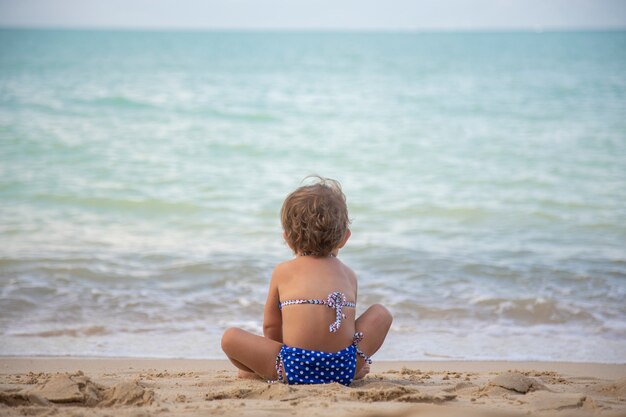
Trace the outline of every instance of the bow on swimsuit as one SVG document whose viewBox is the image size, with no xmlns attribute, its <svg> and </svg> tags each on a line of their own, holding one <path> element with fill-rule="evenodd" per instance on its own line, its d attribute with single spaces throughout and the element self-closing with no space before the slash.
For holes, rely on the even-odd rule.
<svg viewBox="0 0 626 417">
<path fill-rule="evenodd" d="M 356 332 L 352 344 L 339 352 L 329 353 L 292 347 L 283 345 L 276 359 L 276 369 L 279 382 L 291 384 L 318 384 L 336 382 L 347 386 L 352 382 L 356 369 L 356 355 L 361 356 L 366 362 L 371 364 L 372 360 L 358 348 L 358 344 L 363 338 L 362 332 Z M 334 292 L 329 294 L 326 300 L 306 299 L 289 300 L 279 303 L 279 309 L 289 305 L 306 304 L 325 305 L 336 310 L 335 320 L 329 327 L 330 332 L 335 333 L 340 328 L 342 319 L 346 319 L 342 309 L 346 307 L 355 308 L 355 303 L 347 301 L 346 296 L 340 292 Z"/>
</svg>

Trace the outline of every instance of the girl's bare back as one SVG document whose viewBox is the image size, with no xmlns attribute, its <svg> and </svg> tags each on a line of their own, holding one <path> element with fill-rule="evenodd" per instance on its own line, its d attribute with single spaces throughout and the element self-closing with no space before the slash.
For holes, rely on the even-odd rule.
<svg viewBox="0 0 626 417">
<path fill-rule="evenodd" d="M 357 303 L 357 280 L 353 271 L 334 256 L 322 257 L 299 256 L 294 259 L 279 265 L 277 273 L 277 296 L 280 301 L 299 299 L 311 299 L 326 300 L 329 294 L 336 292 L 343 293 L 346 297 L 347 301 Z M 332 352 L 338 351 L 348 346 L 352 343 L 355 330 L 355 307 L 343 307 L 342 312 L 345 316 L 336 332 L 330 332 L 329 327 L 335 320 L 336 310 L 325 305 L 298 304 L 285 306 L 282 310 L 282 321 L 283 343 L 292 346 L 321 351 Z"/>
</svg>

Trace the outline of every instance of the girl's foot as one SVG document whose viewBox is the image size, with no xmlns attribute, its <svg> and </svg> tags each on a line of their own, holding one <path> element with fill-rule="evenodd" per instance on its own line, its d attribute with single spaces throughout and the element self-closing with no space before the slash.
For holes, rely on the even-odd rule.
<svg viewBox="0 0 626 417">
<path fill-rule="evenodd" d="M 354 379 L 356 380 L 364 378 L 370 371 L 370 365 L 367 363 L 364 364 L 364 365 L 355 376 Z"/>
<path fill-rule="evenodd" d="M 243 370 L 239 370 L 238 374 L 238 378 L 243 379 L 260 379 L 259 375 L 258 377 L 254 372 L 248 372 Z"/>
</svg>

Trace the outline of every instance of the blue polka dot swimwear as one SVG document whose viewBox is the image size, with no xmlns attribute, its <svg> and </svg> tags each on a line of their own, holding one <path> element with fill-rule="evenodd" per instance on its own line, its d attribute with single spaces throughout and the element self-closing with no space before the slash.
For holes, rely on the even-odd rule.
<svg viewBox="0 0 626 417">
<path fill-rule="evenodd" d="M 356 369 L 356 346 L 352 345 L 336 353 L 328 353 L 291 347 L 284 345 L 281 349 L 279 356 L 282 362 L 282 369 L 284 373 L 283 382 L 290 384 L 319 384 L 337 382 L 346 386 L 350 384 L 354 377 Z"/>
<path fill-rule="evenodd" d="M 348 386 L 355 377 L 357 356 L 361 356 L 367 363 L 371 363 L 371 359 L 358 348 L 358 343 L 363 339 L 363 334 L 359 332 L 354 335 L 353 343 L 341 351 L 331 353 L 305 349 L 283 345 L 276 359 L 277 382 L 281 382 L 289 384 L 322 384 L 335 382 Z M 329 328 L 329 332 L 336 332 L 341 325 L 341 320 L 346 317 L 342 312 L 343 307 L 355 307 L 354 303 L 347 302 L 344 294 L 337 292 L 329 294 L 328 300 L 291 300 L 280 303 L 279 307 L 298 304 L 317 304 L 326 305 L 336 310 L 336 320 Z"/>
</svg>

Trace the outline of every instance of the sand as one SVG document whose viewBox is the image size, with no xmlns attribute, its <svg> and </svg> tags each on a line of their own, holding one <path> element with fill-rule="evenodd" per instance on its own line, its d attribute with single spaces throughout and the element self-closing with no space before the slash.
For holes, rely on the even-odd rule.
<svg viewBox="0 0 626 417">
<path fill-rule="evenodd" d="M 366 378 L 347 387 L 336 384 L 312 386 L 289 386 L 236 378 L 236 372 L 226 361 L 146 359 L 64 358 L 8 358 L 0 358 L 0 415 L 5 416 L 196 416 L 216 415 L 225 416 L 346 416 L 350 415 L 407 417 L 414 416 L 626 416 L 626 365 L 531 362 L 376 362 Z"/>
</svg>

